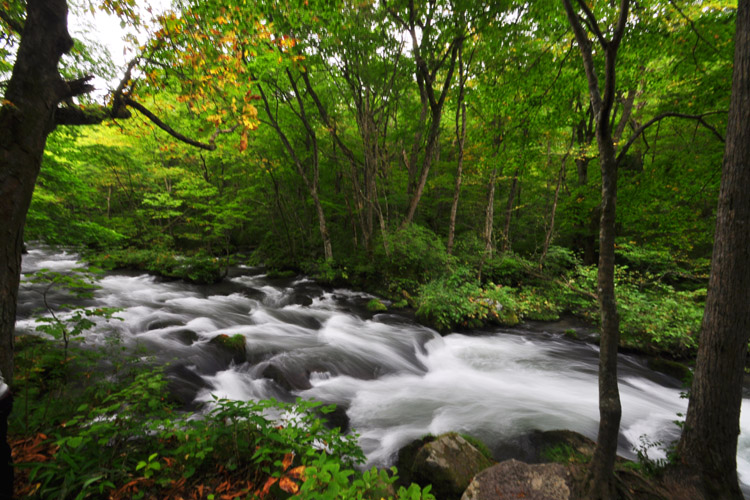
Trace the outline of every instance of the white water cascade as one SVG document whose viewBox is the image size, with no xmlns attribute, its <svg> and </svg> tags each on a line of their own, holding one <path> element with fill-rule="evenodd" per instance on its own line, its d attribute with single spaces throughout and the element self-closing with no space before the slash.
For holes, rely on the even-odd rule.
<svg viewBox="0 0 750 500">
<path fill-rule="evenodd" d="M 143 345 L 161 362 L 167 364 L 173 387 L 180 387 L 194 402 L 209 401 L 212 395 L 237 399 L 274 398 L 292 400 L 298 396 L 341 405 L 371 465 L 391 465 L 399 448 L 426 434 L 453 431 L 465 432 L 482 440 L 501 457 L 523 448 L 523 436 L 534 430 L 571 429 L 594 439 L 597 431 L 597 346 L 567 339 L 561 332 L 570 325 L 538 324 L 443 336 L 416 323 L 405 314 L 369 314 L 363 304 L 372 296 L 347 290 L 327 291 L 308 279 L 272 280 L 252 268 L 238 268 L 220 285 L 199 286 L 130 273 L 109 273 L 99 280 L 92 305 L 122 308 L 120 320 L 102 324 L 86 337 L 93 345 L 116 333 L 127 346 Z M 687 407 L 679 380 L 648 369 L 641 357 L 620 355 L 620 389 L 623 409 L 619 453 L 632 459 L 640 436 L 668 443 L 680 434 L 675 422 Z M 76 255 L 37 247 L 24 256 L 24 273 L 44 268 L 65 272 L 76 266 Z M 742 412 L 737 468 L 747 496 L 750 491 L 750 414 Z M 33 311 L 39 308 L 41 297 L 27 281 L 20 290 L 18 330 L 34 332 Z M 209 341 L 220 334 L 244 336 L 247 356 L 239 360 L 218 351 Z M 63 297 L 51 297 L 52 302 L 62 303 Z M 650 457 L 658 457 L 658 450 L 651 450 Z"/>
</svg>

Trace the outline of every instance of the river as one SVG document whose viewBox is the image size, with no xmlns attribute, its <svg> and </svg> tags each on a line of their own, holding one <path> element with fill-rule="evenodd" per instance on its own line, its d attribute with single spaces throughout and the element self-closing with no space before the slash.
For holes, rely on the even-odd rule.
<svg viewBox="0 0 750 500">
<path fill-rule="evenodd" d="M 364 304 L 373 296 L 348 290 L 326 290 L 307 278 L 269 279 L 258 268 L 238 267 L 220 285 L 200 286 L 133 273 L 107 273 L 97 281 L 100 288 L 86 305 L 122 308 L 120 320 L 102 324 L 87 335 L 87 342 L 95 346 L 115 334 L 129 347 L 144 346 L 158 361 L 167 365 L 172 387 L 188 402 L 210 401 L 212 395 L 243 400 L 269 398 L 292 400 L 297 396 L 341 405 L 352 428 L 357 431 L 369 465 L 391 465 L 399 448 L 424 434 L 460 431 L 482 439 L 498 456 L 523 447 L 524 436 L 533 430 L 571 429 L 595 439 L 598 419 L 597 390 L 598 348 L 593 344 L 566 339 L 562 331 L 572 326 L 560 323 L 526 325 L 442 336 L 414 322 L 406 313 L 368 313 Z M 641 356 L 619 355 L 619 380 L 623 412 L 618 453 L 631 459 L 644 434 L 650 440 L 668 442 L 680 435 L 675 420 L 687 407 L 679 380 L 650 370 Z M 31 249 L 22 262 L 25 274 L 43 268 L 64 272 L 78 266 L 76 254 L 40 246 Z M 24 281 L 19 292 L 19 331 L 34 331 L 33 313 L 41 307 L 41 297 L 36 286 Z M 746 497 L 750 492 L 750 414 L 742 413 L 737 467 Z M 209 341 L 220 334 L 245 336 L 246 354 L 240 360 L 218 349 Z M 51 295 L 52 303 L 67 301 L 62 294 Z M 661 456 L 653 448 L 648 455 Z"/>
</svg>

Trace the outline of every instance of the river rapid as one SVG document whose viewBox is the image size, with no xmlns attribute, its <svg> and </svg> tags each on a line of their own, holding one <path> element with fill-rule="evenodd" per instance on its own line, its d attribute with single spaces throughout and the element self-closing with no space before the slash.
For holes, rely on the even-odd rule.
<svg viewBox="0 0 750 500">
<path fill-rule="evenodd" d="M 523 452 L 525 435 L 534 430 L 570 429 L 595 439 L 598 425 L 597 386 L 598 349 L 595 345 L 565 338 L 563 331 L 576 325 L 560 323 L 526 325 L 441 336 L 402 313 L 369 313 L 363 305 L 373 296 L 344 289 L 326 290 L 307 278 L 269 279 L 258 268 L 238 267 L 219 285 L 201 286 L 134 273 L 107 273 L 97 281 L 100 287 L 85 305 L 122 308 L 118 321 L 103 322 L 87 335 L 87 342 L 94 346 L 117 334 L 127 347 L 141 346 L 166 366 L 172 387 L 187 404 L 211 401 L 211 395 L 243 400 L 275 397 L 287 401 L 300 397 L 339 405 L 346 413 L 348 424 L 360 434 L 359 442 L 371 465 L 391 465 L 399 448 L 424 435 L 453 431 L 470 434 L 486 442 L 497 458 Z M 632 459 L 642 436 L 667 443 L 678 437 L 677 414 L 687 411 L 680 381 L 647 368 L 639 356 L 619 355 L 619 382 L 623 410 L 619 454 Z M 44 268 L 65 273 L 77 266 L 77 254 L 36 246 L 23 259 L 24 274 Z M 26 281 L 21 284 L 17 330 L 33 333 L 35 325 L 32 317 L 43 305 L 38 287 Z M 742 411 L 737 467 L 746 497 L 750 494 L 750 413 Z M 245 336 L 246 353 L 240 360 L 210 342 L 220 334 Z M 49 297 L 53 304 L 69 301 L 57 292 Z M 651 448 L 652 459 L 664 455 Z M 748 408 L 747 392 L 742 408 Z"/>
</svg>

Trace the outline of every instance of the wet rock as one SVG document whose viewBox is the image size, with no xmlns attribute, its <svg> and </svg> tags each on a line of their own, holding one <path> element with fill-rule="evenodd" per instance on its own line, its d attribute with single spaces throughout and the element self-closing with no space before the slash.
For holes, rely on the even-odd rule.
<svg viewBox="0 0 750 500">
<path fill-rule="evenodd" d="M 182 325 L 181 321 L 173 319 L 158 319 L 148 323 L 146 328 L 148 332 L 149 331 L 158 330 L 174 326 Z"/>
<path fill-rule="evenodd" d="M 313 303 L 313 299 L 307 295 L 303 293 L 297 292 L 292 293 L 284 300 L 282 305 L 292 305 L 309 306 Z"/>
<path fill-rule="evenodd" d="M 460 500 L 495 500 L 499 498 L 523 498 L 527 500 L 567 500 L 571 498 L 572 478 L 567 469 L 560 464 L 541 464 L 531 465 L 515 460 L 508 460 L 488 468 L 476 475 L 462 496 Z"/>
<path fill-rule="evenodd" d="M 319 411 L 319 418 L 325 422 L 326 426 L 331 429 L 338 428 L 340 429 L 341 433 L 345 433 L 349 430 L 350 420 L 347 414 L 347 408 L 339 405 L 333 411 L 325 413 Z"/>
<path fill-rule="evenodd" d="M 689 367 L 681 363 L 657 357 L 650 357 L 647 362 L 648 367 L 653 370 L 669 375 L 683 382 L 690 384 L 692 381 L 693 374 Z"/>
<path fill-rule="evenodd" d="M 183 365 L 170 366 L 166 370 L 166 375 L 168 383 L 167 388 L 171 399 L 175 401 L 181 408 L 188 410 L 195 408 L 194 400 L 199 391 L 210 386 L 195 371 Z"/>
<path fill-rule="evenodd" d="M 495 458 L 501 461 L 513 458 L 532 464 L 536 464 L 558 460 L 562 454 L 575 455 L 582 457 L 592 456 L 595 446 L 595 442 L 583 435 L 573 431 L 565 430 L 540 431 L 535 430 L 526 434 L 500 444 L 493 449 L 493 454 Z"/>
<path fill-rule="evenodd" d="M 431 436 L 414 442 L 399 451 L 397 467 L 403 484 L 414 482 L 423 486 L 433 484 L 432 492 L 438 498 L 445 500 L 459 499 L 475 475 L 484 469 L 491 466 L 492 462 L 475 447 L 461 436 L 455 433 L 449 433 L 435 437 Z"/>
<path fill-rule="evenodd" d="M 262 377 L 270 379 L 277 383 L 281 387 L 288 391 L 305 390 L 312 388 L 306 373 L 295 370 L 285 370 L 278 366 L 270 363 L 262 372 Z"/>
<path fill-rule="evenodd" d="M 164 335 L 164 338 L 177 341 L 184 345 L 191 345 L 199 339 L 198 334 L 192 330 L 184 329 L 180 329 L 168 333 Z"/>
<path fill-rule="evenodd" d="M 220 334 L 210 340 L 207 344 L 216 350 L 220 358 L 228 358 L 227 362 L 232 361 L 236 363 L 241 363 L 247 361 L 246 341 L 245 337 L 240 334 L 230 336 L 225 334 Z"/>
</svg>

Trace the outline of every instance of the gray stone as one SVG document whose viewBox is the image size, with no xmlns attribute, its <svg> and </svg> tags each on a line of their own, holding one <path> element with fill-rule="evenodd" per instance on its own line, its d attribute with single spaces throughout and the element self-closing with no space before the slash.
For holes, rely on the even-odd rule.
<svg viewBox="0 0 750 500">
<path fill-rule="evenodd" d="M 507 460 L 484 470 L 475 477 L 462 496 L 460 500 L 496 500 L 502 498 L 523 498 L 527 500 L 571 500 L 571 478 L 566 468 L 560 464 L 541 464 L 531 465 L 515 460 Z"/>
<path fill-rule="evenodd" d="M 399 452 L 398 468 L 402 483 L 414 482 L 423 486 L 433 484 L 432 493 L 441 500 L 458 500 L 475 475 L 484 469 L 491 466 L 492 462 L 464 438 L 455 433 L 448 433 L 435 438 L 431 437 L 416 441 L 406 447 Z"/>
</svg>

